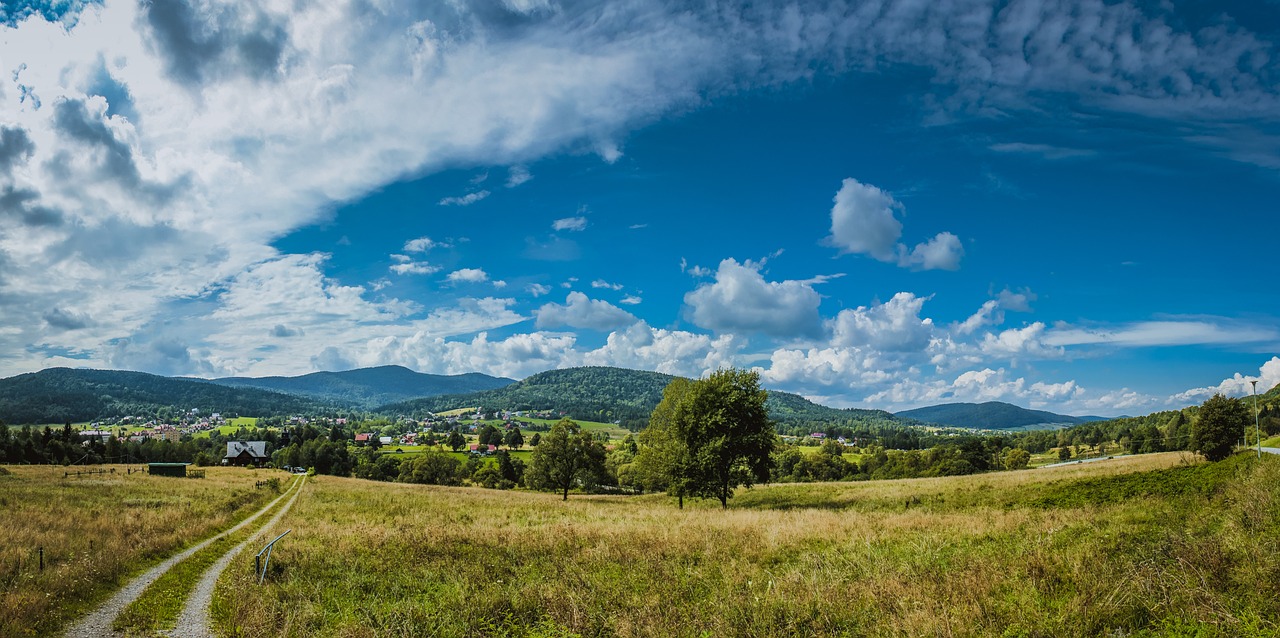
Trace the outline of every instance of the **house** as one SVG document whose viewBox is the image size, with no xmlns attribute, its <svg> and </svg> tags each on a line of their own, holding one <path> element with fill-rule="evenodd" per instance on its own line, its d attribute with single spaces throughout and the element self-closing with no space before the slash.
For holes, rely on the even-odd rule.
<svg viewBox="0 0 1280 638">
<path fill-rule="evenodd" d="M 382 436 L 378 438 L 380 445 L 392 445 L 393 441 L 392 437 L 388 436 Z"/>
<path fill-rule="evenodd" d="M 227 453 L 221 462 L 225 465 L 232 465 L 245 466 L 249 465 L 260 466 L 266 464 L 270 459 L 266 452 L 266 441 L 228 441 L 227 446 Z"/>
<path fill-rule="evenodd" d="M 477 454 L 490 455 L 496 453 L 497 447 L 491 444 L 487 445 L 471 444 L 469 449 L 471 454 Z"/>
<path fill-rule="evenodd" d="M 358 444 L 367 444 L 371 442 L 373 438 L 373 433 L 359 433 L 355 435 L 355 442 Z"/>
</svg>

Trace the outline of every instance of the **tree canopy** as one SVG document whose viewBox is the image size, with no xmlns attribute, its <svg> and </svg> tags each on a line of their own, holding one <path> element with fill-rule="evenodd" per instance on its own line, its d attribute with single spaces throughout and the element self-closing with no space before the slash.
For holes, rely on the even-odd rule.
<svg viewBox="0 0 1280 638">
<path fill-rule="evenodd" d="M 1200 406 L 1198 417 L 1192 426 L 1191 436 L 1192 450 L 1203 455 L 1208 461 L 1219 461 L 1228 457 L 1250 420 L 1249 411 L 1240 400 L 1216 394 Z"/>
<path fill-rule="evenodd" d="M 587 431 L 583 431 L 577 423 L 566 418 L 556 423 L 533 451 L 529 466 L 524 475 L 526 483 L 532 489 L 559 491 L 563 493 L 563 500 L 567 500 L 568 492 L 579 483 L 588 488 L 598 482 L 603 471 L 606 454 L 604 447 Z"/>
<path fill-rule="evenodd" d="M 651 415 L 650 424 L 640 438 L 644 444 L 636 460 L 639 482 L 649 488 L 664 489 L 679 498 L 682 507 L 684 496 L 716 497 L 724 508 L 736 487 L 769 481 L 772 464 L 771 457 L 776 441 L 776 433 L 765 406 L 768 393 L 760 388 L 758 373 L 728 368 L 701 380 L 674 379 L 664 390 L 663 399 Z"/>
</svg>

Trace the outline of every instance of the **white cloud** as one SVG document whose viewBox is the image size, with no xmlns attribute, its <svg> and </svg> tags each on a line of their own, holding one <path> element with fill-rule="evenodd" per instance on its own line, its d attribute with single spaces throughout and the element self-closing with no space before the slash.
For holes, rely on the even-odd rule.
<svg viewBox="0 0 1280 638">
<path fill-rule="evenodd" d="M 504 185 L 508 188 L 513 188 L 523 184 L 533 179 L 533 175 L 530 172 L 527 167 L 520 165 L 509 167 L 508 179 Z"/>
<path fill-rule="evenodd" d="M 471 268 L 464 268 L 449 273 L 446 277 L 446 281 L 453 284 L 464 283 L 482 283 L 489 280 L 489 276 L 483 269 Z"/>
<path fill-rule="evenodd" d="M 592 281 L 591 288 L 602 289 L 607 289 L 617 291 L 622 290 L 624 286 L 622 284 L 612 283 L 599 279 Z"/>
<path fill-rule="evenodd" d="M 612 332 L 603 347 L 582 354 L 581 365 L 604 365 L 651 370 L 669 374 L 700 377 L 712 371 L 735 365 L 739 342 L 731 335 L 713 337 L 688 332 L 652 328 L 641 320 L 624 330 Z"/>
<path fill-rule="evenodd" d="M 696 265 L 690 266 L 685 258 L 681 258 L 680 265 L 681 272 L 686 273 L 695 278 L 705 278 L 712 275 L 713 271 L 708 268 Z"/>
<path fill-rule="evenodd" d="M 760 272 L 761 265 L 750 261 L 740 264 L 735 259 L 725 259 L 720 263 L 714 282 L 702 284 L 684 296 L 687 318 L 696 325 L 720 333 L 760 333 L 783 338 L 812 337 L 820 332 L 818 309 L 821 300 L 817 292 L 807 283 L 792 280 L 776 282 L 766 281 Z"/>
<path fill-rule="evenodd" d="M 406 261 L 399 263 L 393 264 L 388 268 L 392 272 L 401 275 L 427 275 L 437 273 L 442 268 L 425 262 L 419 262 Z"/>
<path fill-rule="evenodd" d="M 555 220 L 552 225 L 553 230 L 558 231 L 566 230 L 571 231 L 583 231 L 587 226 L 587 217 L 579 216 L 574 217 L 564 218 Z"/>
<path fill-rule="evenodd" d="M 568 294 L 564 305 L 552 303 L 544 304 L 536 313 L 537 318 L 536 325 L 541 328 L 569 327 L 605 331 L 615 329 L 635 322 L 636 318 L 628 312 L 601 300 L 592 300 L 582 293 L 574 291 Z"/>
<path fill-rule="evenodd" d="M 1251 381 L 1257 381 L 1256 392 L 1261 395 L 1280 384 L 1280 356 L 1273 356 L 1260 367 L 1257 375 L 1247 376 L 1237 372 L 1231 378 L 1225 379 L 1215 386 L 1193 388 L 1169 397 L 1169 401 L 1180 405 L 1190 403 L 1201 402 L 1215 394 L 1238 397 L 1252 395 L 1254 391 L 1254 387 Z"/>
<path fill-rule="evenodd" d="M 954 326 L 953 330 L 959 335 L 971 334 L 981 327 L 988 325 L 1001 325 L 1005 319 L 1004 310 L 1020 312 L 1031 312 L 1030 302 L 1036 300 L 1036 295 L 1026 288 L 1020 292 L 1014 292 L 1005 287 L 994 299 L 987 301 L 972 315 L 965 320 Z"/>
<path fill-rule="evenodd" d="M 964 254 L 964 249 L 958 237 L 949 232 L 942 232 L 925 243 L 917 244 L 910 252 L 900 251 L 898 259 L 898 265 L 918 270 L 958 270 L 960 261 Z"/>
<path fill-rule="evenodd" d="M 487 190 L 482 190 L 459 196 L 452 196 L 443 198 L 437 203 L 442 206 L 467 206 L 475 203 L 487 198 L 491 193 Z"/>
<path fill-rule="evenodd" d="M 827 244 L 837 247 L 843 253 L 865 254 L 875 259 L 918 270 L 957 270 L 964 251 L 958 237 L 948 232 L 943 232 L 909 250 L 904 244 L 899 243 L 903 227 L 897 216 L 905 208 L 888 193 L 872 185 L 864 184 L 853 178 L 846 178 L 833 200 L 834 205 L 831 211 L 831 233 L 825 240 Z"/>
<path fill-rule="evenodd" d="M 921 352 L 929 345 L 935 328 L 931 319 L 920 317 L 920 312 L 927 298 L 918 297 L 911 293 L 901 292 L 885 303 L 841 311 L 829 324 L 832 334 L 832 344 L 838 346 L 866 346 L 879 351 L 902 352 Z"/>
<path fill-rule="evenodd" d="M 1064 350 L 1060 347 L 1054 347 L 1046 337 L 1046 326 L 1041 322 L 1035 322 L 1022 328 L 1011 328 L 996 334 L 987 333 L 980 344 L 981 351 L 988 356 L 1003 357 L 1017 357 L 1050 358 L 1063 356 Z"/>
<path fill-rule="evenodd" d="M 424 236 L 406 242 L 403 248 L 404 252 L 415 253 L 427 252 L 435 248 L 451 248 L 452 244 L 448 242 L 441 242 L 433 240 L 429 237 Z"/>
<path fill-rule="evenodd" d="M 834 198 L 834 205 L 831 212 L 832 224 L 828 242 L 846 253 L 865 254 L 881 261 L 894 261 L 897 256 L 897 244 L 902 232 L 902 224 L 898 220 L 895 213 L 903 208 L 891 195 L 874 186 L 864 184 L 852 178 L 846 178 Z"/>
<path fill-rule="evenodd" d="M 551 287 L 543 284 L 532 283 L 525 288 L 534 298 L 538 297 L 551 293 Z"/>
<path fill-rule="evenodd" d="M 633 305 L 637 305 L 642 303 L 642 298 L 638 296 L 634 295 L 627 295 L 618 302 L 622 304 Z"/>
<path fill-rule="evenodd" d="M 1280 341 L 1280 330 L 1270 326 L 1254 325 L 1226 319 L 1203 319 L 1146 321 L 1109 327 L 1077 327 L 1066 324 L 1055 325 L 1044 340 L 1046 344 L 1059 346 L 1097 345 L 1102 344 L 1134 347 L 1184 345 L 1241 344 Z"/>
</svg>

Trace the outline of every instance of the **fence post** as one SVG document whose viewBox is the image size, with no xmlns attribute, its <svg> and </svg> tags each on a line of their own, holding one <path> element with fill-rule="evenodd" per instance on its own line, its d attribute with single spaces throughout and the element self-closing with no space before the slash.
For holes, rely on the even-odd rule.
<svg viewBox="0 0 1280 638">
<path fill-rule="evenodd" d="M 39 561 L 39 571 L 41 572 L 43 571 L 44 563 L 43 557 L 44 553 L 42 546 L 38 547 Z"/>
</svg>

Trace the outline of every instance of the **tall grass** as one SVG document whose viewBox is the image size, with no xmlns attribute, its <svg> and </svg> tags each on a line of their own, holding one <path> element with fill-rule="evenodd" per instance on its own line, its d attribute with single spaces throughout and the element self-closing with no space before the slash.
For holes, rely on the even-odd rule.
<svg viewBox="0 0 1280 638">
<path fill-rule="evenodd" d="M 126 473 L 126 466 L 103 466 L 116 473 L 65 479 L 63 467 L 35 466 L 7 466 L 8 475 L 0 475 L 0 636 L 49 635 L 106 597 L 132 576 L 184 547 L 234 523 L 266 503 L 278 492 L 254 487 L 255 482 L 276 471 L 251 471 L 240 468 L 209 468 L 205 479 L 186 479 Z M 40 571 L 38 549 L 44 551 L 44 570 Z"/>
<path fill-rule="evenodd" d="M 255 586 L 247 560 L 223 577 L 215 603 L 215 620 L 228 636 L 527 636 L 562 635 L 603 636 L 945 636 L 1273 635 L 1280 612 L 1280 458 L 1253 460 L 1242 456 L 1210 468 L 1170 454 L 1059 468 L 966 477 L 876 482 L 769 486 L 739 493 L 727 511 L 705 506 L 678 510 L 664 497 L 588 497 L 562 502 L 555 495 L 377 483 L 331 477 L 317 478 L 282 523 L 295 531 L 275 549 L 266 585 Z M 1198 489 L 1164 489 L 1165 483 L 1199 485 Z M 1082 498 L 1045 498 L 1077 490 Z"/>
</svg>

